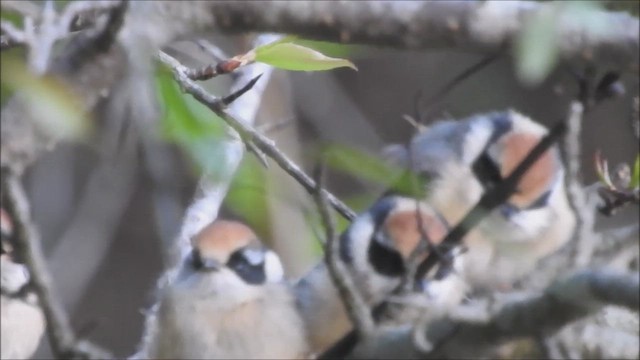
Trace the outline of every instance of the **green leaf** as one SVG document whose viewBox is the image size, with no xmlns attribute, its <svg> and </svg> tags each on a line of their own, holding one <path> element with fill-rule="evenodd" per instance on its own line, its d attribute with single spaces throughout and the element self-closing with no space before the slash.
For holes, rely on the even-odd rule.
<svg viewBox="0 0 640 360">
<path fill-rule="evenodd" d="M 255 61 L 265 63 L 281 69 L 295 71 L 319 71 L 328 70 L 341 67 L 348 67 L 357 70 L 354 64 L 345 59 L 329 57 L 317 51 L 307 47 L 289 42 L 282 42 L 286 40 L 281 40 L 274 43 L 269 44 L 254 49 L 255 55 Z M 288 41 L 292 41 L 292 38 L 287 37 Z"/>
<path fill-rule="evenodd" d="M 1 78 L 4 96 L 6 91 L 13 92 L 22 97 L 26 101 L 28 110 L 31 114 L 26 118 L 34 121 L 44 132 L 59 140 L 76 140 L 85 137 L 91 128 L 91 123 L 81 102 L 73 91 L 52 77 L 47 76 L 37 77 L 30 72 L 22 61 L 10 56 L 2 57 Z"/>
<path fill-rule="evenodd" d="M 298 45 L 306 47 L 312 49 L 321 53 L 327 56 L 340 58 L 344 58 L 364 52 L 367 48 L 363 46 L 348 44 L 343 44 L 324 41 L 311 40 L 305 39 L 294 39 L 292 42 Z"/>
<path fill-rule="evenodd" d="M 384 162 L 381 158 L 348 147 L 336 145 L 327 146 L 323 153 L 326 157 L 326 163 L 328 167 L 357 177 L 385 187 L 386 188 L 391 188 L 403 194 L 414 194 L 418 195 L 426 188 L 423 180 L 402 168 L 393 166 Z"/>
<path fill-rule="evenodd" d="M 536 85 L 542 81 L 548 75 L 555 65 L 558 59 L 559 50 L 556 38 L 558 16 L 556 7 L 549 6 L 542 9 L 531 17 L 523 29 L 516 44 L 516 63 L 517 73 L 521 81 L 525 84 L 531 86 Z"/>
<path fill-rule="evenodd" d="M 226 162 L 223 146 L 226 125 L 216 114 L 189 95 L 182 92 L 179 86 L 174 80 L 171 72 L 165 66 L 159 66 L 156 76 L 156 92 L 163 111 L 159 128 L 161 137 L 168 141 L 179 145 L 183 149 L 198 168 L 198 173 L 202 173 L 202 169 L 206 169 L 213 179 L 222 176 L 226 176 L 227 169 L 223 166 Z"/>
<path fill-rule="evenodd" d="M 632 189 L 636 189 L 640 187 L 640 153 L 636 158 L 633 170 L 632 178 L 630 182 L 630 188 Z"/>
<path fill-rule="evenodd" d="M 268 199 L 266 183 L 267 183 L 267 173 L 260 163 L 254 158 L 246 155 L 236 172 L 225 200 L 225 206 L 234 213 L 242 216 L 243 221 L 250 225 L 259 234 L 270 234 L 270 223 Z"/>
<path fill-rule="evenodd" d="M 16 12 L 11 11 L 7 11 L 3 9 L 0 13 L 0 18 L 3 20 L 10 22 L 15 26 L 19 28 L 23 28 L 23 16 L 20 14 Z"/>
</svg>

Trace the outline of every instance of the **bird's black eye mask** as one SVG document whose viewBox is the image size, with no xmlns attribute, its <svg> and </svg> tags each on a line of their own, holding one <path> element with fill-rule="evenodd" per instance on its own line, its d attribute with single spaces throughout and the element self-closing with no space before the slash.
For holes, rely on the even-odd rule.
<svg viewBox="0 0 640 360">
<path fill-rule="evenodd" d="M 368 251 L 368 256 L 369 262 L 377 273 L 390 277 L 401 277 L 405 272 L 405 268 L 404 261 L 400 253 L 394 249 L 388 247 L 384 245 L 386 243 L 385 239 L 381 239 L 380 237 L 386 237 L 383 231 L 376 231 L 372 240 L 370 243 Z"/>
<path fill-rule="evenodd" d="M 488 150 L 491 145 L 497 142 L 499 138 L 503 136 L 513 129 L 509 113 L 502 113 L 489 114 L 493 126 L 493 130 L 490 137 L 485 144 L 480 154 L 475 160 L 472 165 L 472 171 L 485 190 L 490 190 L 503 180 L 499 166 L 488 154 Z"/>
<path fill-rule="evenodd" d="M 503 180 L 500 170 L 496 164 L 489 156 L 486 151 L 484 151 L 475 161 L 472 166 L 472 170 L 475 176 L 485 190 L 488 191 L 495 187 L 497 184 Z"/>
<path fill-rule="evenodd" d="M 372 266 L 379 274 L 391 277 L 397 277 L 402 275 L 405 271 L 404 261 L 400 253 L 396 250 L 383 244 L 389 244 L 388 236 L 384 230 L 383 226 L 387 217 L 388 217 L 395 205 L 395 201 L 390 197 L 384 197 L 379 200 L 376 203 L 370 210 L 375 226 L 368 250 L 368 258 L 369 262 Z"/>
<path fill-rule="evenodd" d="M 484 190 L 488 191 L 494 188 L 499 183 L 504 180 L 495 162 L 489 158 L 485 151 L 475 162 L 472 167 L 474 173 L 476 177 L 481 184 Z M 548 204 L 551 194 L 551 190 L 544 193 L 528 206 L 525 208 L 521 209 L 507 203 L 511 207 L 516 211 L 527 210 L 535 210 L 543 207 Z"/>
<path fill-rule="evenodd" d="M 265 254 L 264 249 L 253 247 L 246 247 L 235 251 L 229 258 L 226 264 L 226 266 L 236 273 L 241 278 L 249 284 L 256 285 L 264 284 L 266 280 L 265 265 Z"/>
<path fill-rule="evenodd" d="M 492 117 L 494 126 L 494 130 L 491 136 L 480 155 L 472 165 L 472 171 L 484 189 L 488 191 L 495 187 L 498 183 L 504 180 L 498 165 L 488 154 L 488 148 L 501 137 L 513 128 L 507 113 L 501 113 Z M 548 191 L 543 194 L 529 206 L 523 209 L 514 208 L 514 210 L 534 210 L 546 206 L 552 191 Z"/>
</svg>

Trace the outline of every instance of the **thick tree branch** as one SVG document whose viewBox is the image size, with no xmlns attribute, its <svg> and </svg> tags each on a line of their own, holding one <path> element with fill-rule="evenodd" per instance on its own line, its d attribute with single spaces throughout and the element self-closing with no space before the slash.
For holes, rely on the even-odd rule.
<svg viewBox="0 0 640 360">
<path fill-rule="evenodd" d="M 487 321 L 442 319 L 430 322 L 424 330 L 426 337 L 432 345 L 432 351 L 427 354 L 421 353 L 415 345 L 412 329 L 395 329 L 364 344 L 354 352 L 352 358 L 385 358 L 391 355 L 395 358 L 477 358 L 487 354 L 497 345 L 516 338 L 551 334 L 568 324 L 596 312 L 606 305 L 619 305 L 637 312 L 640 305 L 639 274 L 624 274 L 590 270 L 578 273 L 566 279 L 560 280 L 549 286 L 543 294 L 522 300 L 509 301 L 491 313 Z"/>
<path fill-rule="evenodd" d="M 526 19 L 544 7 L 552 5 L 529 1 L 372 1 L 339 2 L 287 1 L 258 2 L 252 1 L 218 1 L 211 4 L 210 9 L 214 15 L 220 28 L 233 32 L 262 31 L 287 33 L 314 39 L 346 43 L 354 43 L 408 49 L 427 49 L 446 48 L 487 53 L 494 53 L 504 46 L 513 44 L 526 24 Z M 602 27 L 594 27 L 592 22 L 560 21 L 555 38 L 559 43 L 560 58 L 570 61 L 602 63 L 626 71 L 638 71 L 640 25 L 637 19 L 628 14 L 599 11 L 594 19 L 602 22 Z"/>
</svg>

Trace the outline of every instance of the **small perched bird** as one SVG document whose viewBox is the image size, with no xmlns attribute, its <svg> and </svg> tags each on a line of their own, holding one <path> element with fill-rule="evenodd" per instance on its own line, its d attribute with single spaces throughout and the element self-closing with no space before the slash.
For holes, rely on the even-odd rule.
<svg viewBox="0 0 640 360">
<path fill-rule="evenodd" d="M 37 348 L 45 329 L 45 320 L 41 309 L 38 304 L 37 297 L 28 287 L 29 279 L 28 269 L 23 265 L 15 261 L 14 251 L 11 245 L 12 227 L 7 213 L 0 208 L 1 249 L 0 256 L 0 288 L 1 292 L 0 301 L 0 340 L 0 359 L 27 359 L 31 357 Z"/>
<path fill-rule="evenodd" d="M 422 238 L 420 229 L 420 225 L 433 244 L 441 241 L 448 232 L 448 228 L 443 218 L 428 205 L 411 198 L 393 195 L 389 195 L 381 198 L 369 209 L 357 217 L 339 239 L 340 256 L 364 299 L 371 306 L 376 305 L 387 298 L 400 284 L 407 271 L 407 260 Z M 296 283 L 295 290 L 297 301 L 306 326 L 312 353 L 320 353 L 338 341 L 352 329 L 352 325 L 342 301 L 329 274 L 325 263 L 321 262 Z M 463 281 L 454 272 L 437 280 L 425 281 L 419 284 L 426 300 L 430 301 L 434 307 L 444 308 L 457 304 L 463 299 L 466 287 Z M 460 268 L 460 261 L 455 261 L 454 270 Z M 417 207 L 422 224 L 418 224 Z"/>
<path fill-rule="evenodd" d="M 510 174 L 547 132 L 546 128 L 517 112 L 512 110 L 483 114 L 457 121 L 442 121 L 435 123 L 414 137 L 411 142 L 411 156 L 397 146 L 387 150 L 399 164 L 410 168 L 428 180 L 426 201 L 436 208 L 452 226 L 458 223 L 477 202 L 484 193 Z M 553 147 L 541 156 L 521 179 L 514 194 L 503 204 L 489 214 L 463 239 L 469 253 L 465 255 L 465 276 L 469 283 L 481 287 L 505 287 L 532 270 L 539 259 L 557 250 L 569 240 L 575 227 L 575 216 L 569 204 L 564 185 L 564 170 L 557 147 Z"/>
<path fill-rule="evenodd" d="M 205 227 L 193 240 L 193 250 L 183 260 L 177 277 L 161 291 L 158 305 L 153 314 L 155 323 L 151 323 L 155 328 L 147 331 L 146 347 L 135 358 L 166 359 L 298 359 L 306 357 L 307 349 L 304 327 L 296 308 L 294 299 L 283 279 L 283 270 L 278 256 L 262 245 L 253 231 L 241 223 L 218 220 Z"/>
</svg>

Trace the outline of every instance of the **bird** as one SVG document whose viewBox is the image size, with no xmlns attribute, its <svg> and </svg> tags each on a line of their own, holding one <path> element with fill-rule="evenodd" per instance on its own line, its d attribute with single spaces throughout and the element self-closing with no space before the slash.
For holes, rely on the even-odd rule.
<svg viewBox="0 0 640 360">
<path fill-rule="evenodd" d="M 369 209 L 357 216 L 339 238 L 339 255 L 358 290 L 367 304 L 373 307 L 386 300 L 400 284 L 407 271 L 409 256 L 422 239 L 420 225 L 431 242 L 436 244 L 444 238 L 448 231 L 447 225 L 443 218 L 427 204 L 402 194 L 388 192 L 380 197 Z M 322 353 L 350 332 L 353 328 L 348 314 L 332 280 L 325 262 L 321 261 L 295 283 L 294 290 L 299 308 L 307 330 L 311 353 L 315 354 Z M 449 276 L 431 280 L 419 281 L 417 290 L 435 307 L 445 309 L 462 301 L 466 291 L 466 285 L 453 272 L 460 267 L 459 260 L 454 260 L 454 268 Z M 424 253 L 418 260 L 425 257 L 428 252 Z"/>
<path fill-rule="evenodd" d="M 134 358 L 169 359 L 300 359 L 305 357 L 308 350 L 305 331 L 290 289 L 284 281 L 283 267 L 278 256 L 262 244 L 254 232 L 247 226 L 240 222 L 225 220 L 215 220 L 196 235 L 192 241 L 193 250 L 184 257 L 175 279 L 159 291 L 159 300 L 152 312 L 153 319 L 146 324 L 155 328 L 148 329 L 144 347 Z"/>
<path fill-rule="evenodd" d="M 512 109 L 473 115 L 459 120 L 445 120 L 436 122 L 412 137 L 409 146 L 403 149 L 397 145 L 390 146 L 385 152 L 391 155 L 390 162 L 410 169 L 426 183 L 424 200 L 438 210 L 452 226 L 459 223 L 484 194 L 509 175 L 548 131 L 544 126 Z M 478 289 L 506 289 L 534 269 L 538 260 L 556 251 L 569 241 L 575 228 L 576 218 L 569 202 L 564 184 L 565 171 L 556 145 L 545 152 L 528 170 L 520 180 L 514 193 L 502 204 L 488 214 L 463 240 L 468 253 L 465 257 L 463 274 L 469 284 Z"/>
<path fill-rule="evenodd" d="M 4 209 L 0 208 L 1 251 L 0 256 L 0 288 L 1 292 L 0 299 L 0 359 L 27 359 L 32 357 L 39 344 L 45 329 L 45 318 L 39 305 L 37 296 L 29 286 L 30 276 L 26 266 L 18 262 L 13 245 L 14 237 L 13 227 L 8 214 Z"/>
</svg>

